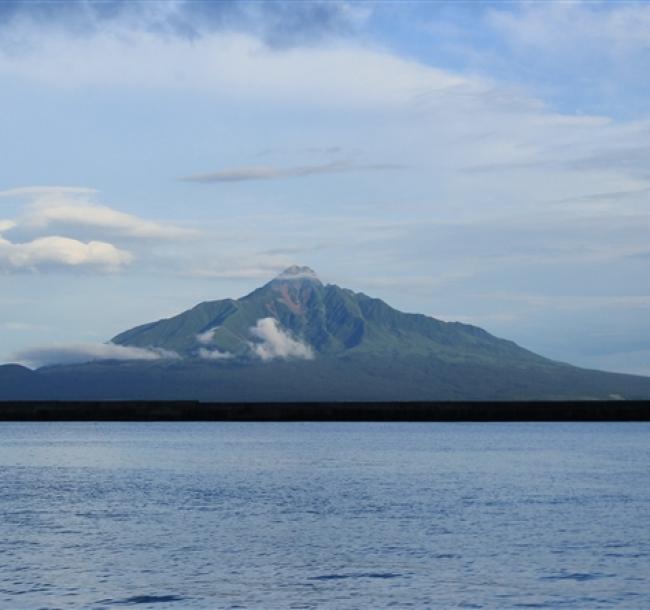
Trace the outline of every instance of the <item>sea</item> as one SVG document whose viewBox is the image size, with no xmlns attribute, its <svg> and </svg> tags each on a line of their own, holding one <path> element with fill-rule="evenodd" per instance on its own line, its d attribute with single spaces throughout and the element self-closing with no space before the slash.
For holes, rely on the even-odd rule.
<svg viewBox="0 0 650 610">
<path fill-rule="evenodd" d="M 0 423 L 0 606 L 1 610 L 108 609 L 181 609 L 580 608 L 650 609 L 650 423 L 155 423 Z"/>
</svg>

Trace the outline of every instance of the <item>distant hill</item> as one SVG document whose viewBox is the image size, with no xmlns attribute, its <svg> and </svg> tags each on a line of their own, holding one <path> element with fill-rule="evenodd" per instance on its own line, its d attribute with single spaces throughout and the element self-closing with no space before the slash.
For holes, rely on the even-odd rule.
<svg viewBox="0 0 650 610">
<path fill-rule="evenodd" d="M 242 298 L 204 302 L 174 317 L 136 327 L 113 337 L 112 344 L 175 356 L 158 360 L 98 361 L 82 364 L 44 367 L 35 372 L 0 367 L 0 398 L 14 397 L 22 391 L 25 398 L 41 398 L 33 392 L 52 392 L 51 398 L 80 399 L 192 399 L 222 401 L 455 400 L 494 400 L 650 398 L 650 378 L 586 370 L 543 358 L 507 340 L 500 339 L 473 325 L 443 322 L 425 315 L 402 313 L 380 300 L 333 285 L 323 285 L 310 268 L 292 266 L 273 280 Z"/>
<path fill-rule="evenodd" d="M 0 365 L 0 400 L 43 399 L 51 398 L 57 394 L 56 381 L 50 377 L 46 376 L 22 366 L 15 364 Z"/>
</svg>

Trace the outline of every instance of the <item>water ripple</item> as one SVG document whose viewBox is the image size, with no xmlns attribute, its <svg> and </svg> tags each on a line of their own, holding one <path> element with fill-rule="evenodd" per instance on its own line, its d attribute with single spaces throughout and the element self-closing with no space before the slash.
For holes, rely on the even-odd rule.
<svg viewBox="0 0 650 610">
<path fill-rule="evenodd" d="M 0 424 L 0 610 L 125 608 L 199 610 L 231 609 L 463 608 L 547 608 L 577 610 L 650 607 L 650 424 L 250 424 L 200 423 Z"/>
<path fill-rule="evenodd" d="M 402 577 L 402 574 L 390 573 L 359 572 L 361 573 L 326 574 L 309 578 L 309 580 L 323 581 L 332 580 L 357 579 L 362 578 L 389 579 Z"/>
<path fill-rule="evenodd" d="M 176 595 L 168 595 L 137 595 L 122 599 L 114 600 L 110 599 L 97 602 L 99 604 L 128 605 L 148 604 L 159 603 L 166 603 L 185 600 L 186 598 Z"/>
</svg>

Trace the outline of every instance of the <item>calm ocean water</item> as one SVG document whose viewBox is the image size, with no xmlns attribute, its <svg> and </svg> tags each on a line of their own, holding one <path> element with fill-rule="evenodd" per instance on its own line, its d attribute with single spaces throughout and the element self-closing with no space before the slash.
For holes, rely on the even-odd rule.
<svg viewBox="0 0 650 610">
<path fill-rule="evenodd" d="M 650 424 L 318 424 L 156 423 L 152 424 L 0 423 L 0 609 L 81 609 L 364 608 L 650 608 Z"/>
</svg>

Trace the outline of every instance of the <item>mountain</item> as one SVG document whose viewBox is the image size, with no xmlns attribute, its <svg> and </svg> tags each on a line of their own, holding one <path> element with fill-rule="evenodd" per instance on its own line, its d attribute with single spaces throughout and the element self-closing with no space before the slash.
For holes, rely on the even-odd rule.
<svg viewBox="0 0 650 610">
<path fill-rule="evenodd" d="M 279 332 L 308 347 L 314 356 L 373 355 L 381 357 L 396 357 L 410 355 L 438 358 L 446 362 L 472 362 L 509 364 L 516 367 L 535 363 L 541 365 L 547 361 L 509 341 L 496 338 L 479 328 L 464 324 L 443 322 L 421 314 L 407 314 L 394 309 L 381 300 L 332 285 L 324 286 L 309 267 L 294 266 L 286 270 L 275 279 L 239 300 L 230 299 L 205 302 L 172 318 L 136 327 L 114 337 L 111 342 L 119 345 L 146 348 L 153 347 L 175 352 L 184 358 L 207 358 L 209 351 L 226 359 L 230 358 L 245 359 L 255 355 L 256 339 L 260 339 L 259 321 L 271 319 L 277 321 Z"/>
<path fill-rule="evenodd" d="M 650 378 L 586 370 L 543 358 L 507 340 L 500 339 L 473 325 L 443 322 L 424 315 L 399 312 L 381 300 L 333 285 L 324 285 L 310 268 L 294 266 L 243 298 L 203 302 L 179 315 L 130 329 L 114 337 L 111 343 L 151 357 L 146 360 L 102 361 L 45 367 L 31 373 L 52 390 L 54 399 L 192 399 L 220 401 L 381 400 L 483 400 L 650 398 Z M 8 394 L 0 375 L 0 398 Z"/>
</svg>

